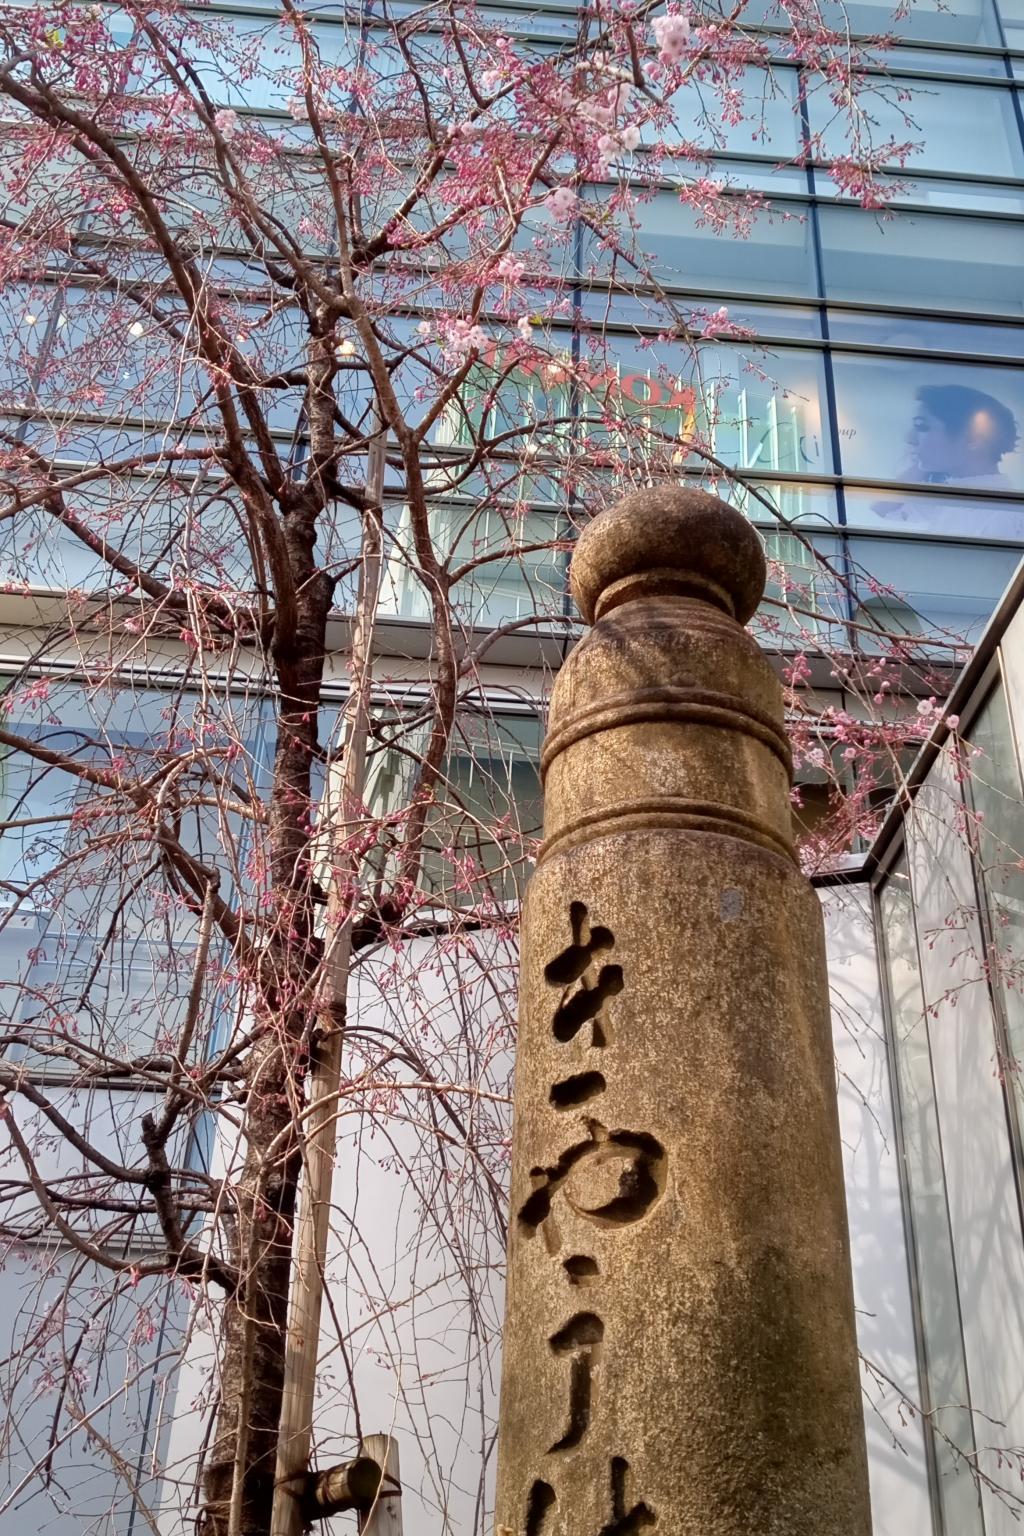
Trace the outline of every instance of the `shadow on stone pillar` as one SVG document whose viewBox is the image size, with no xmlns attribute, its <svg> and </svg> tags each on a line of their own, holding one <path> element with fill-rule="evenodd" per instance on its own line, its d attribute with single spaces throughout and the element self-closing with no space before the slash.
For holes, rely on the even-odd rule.
<svg viewBox="0 0 1024 1536">
<path fill-rule="evenodd" d="M 870 1512 L 822 925 L 817 899 L 795 864 L 788 793 L 791 767 L 778 680 L 744 625 L 764 592 L 765 564 L 757 536 L 741 515 L 705 493 L 675 488 L 636 494 L 594 520 L 580 538 L 571 567 L 575 598 L 591 629 L 557 677 L 542 762 L 545 787 L 544 841 L 524 910 L 497 1513 L 501 1536 L 870 1536 Z"/>
</svg>

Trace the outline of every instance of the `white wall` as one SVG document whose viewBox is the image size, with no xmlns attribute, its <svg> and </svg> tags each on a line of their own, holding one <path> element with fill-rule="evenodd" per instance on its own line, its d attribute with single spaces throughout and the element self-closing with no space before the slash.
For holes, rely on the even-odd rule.
<svg viewBox="0 0 1024 1536">
<path fill-rule="evenodd" d="M 418 940 L 362 962 L 358 971 L 345 1058 L 346 1085 L 338 1119 L 337 1161 L 327 1267 L 329 1305 L 324 1309 L 316 1415 L 318 1465 L 347 1460 L 362 1433 L 392 1432 L 399 1441 L 405 1536 L 489 1536 L 503 1297 L 505 1170 L 510 1123 L 509 1085 L 516 978 L 510 938 L 499 934 L 468 934 L 457 945 Z M 201 1442 L 213 1405 L 215 1317 L 205 1311 L 194 1319 L 166 1453 L 171 1475 L 160 1509 L 161 1536 L 192 1536 L 195 1508 L 189 1497 Z M 223 1144 L 215 1156 L 215 1174 L 234 1153 Z M 334 1529 L 354 1529 L 352 1517 L 338 1517 Z"/>
</svg>

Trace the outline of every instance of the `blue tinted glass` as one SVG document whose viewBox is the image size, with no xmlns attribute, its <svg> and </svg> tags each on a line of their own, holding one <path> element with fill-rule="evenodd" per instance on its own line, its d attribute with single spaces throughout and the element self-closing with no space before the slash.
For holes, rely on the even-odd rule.
<svg viewBox="0 0 1024 1536">
<path fill-rule="evenodd" d="M 652 258 L 653 271 L 663 285 L 700 289 L 810 295 L 816 292 L 811 224 L 802 206 L 779 204 L 753 215 L 746 214 L 741 203 L 734 203 L 738 226 L 718 234 L 670 192 L 662 192 L 634 209 L 639 225 L 635 246 Z M 611 269 L 612 253 L 604 250 L 595 231 L 584 231 L 583 272 L 604 275 Z"/>
<path fill-rule="evenodd" d="M 905 175 L 881 176 L 879 182 L 888 188 L 888 194 L 894 205 L 913 204 L 937 208 L 968 209 L 999 213 L 1024 212 L 1024 192 L 1018 187 L 984 183 L 969 179 L 960 181 L 934 177 L 913 177 Z M 829 177 L 819 174 L 816 179 L 816 194 L 823 199 L 833 199 L 838 195 Z"/>
<path fill-rule="evenodd" d="M 293 29 L 282 27 L 276 19 L 261 19 L 222 15 L 208 20 L 201 33 L 190 38 L 191 63 L 209 94 L 219 105 L 235 108 L 283 108 L 296 91 L 295 79 L 301 72 L 302 58 L 300 46 Z"/>
<path fill-rule="evenodd" d="M 763 601 L 752 624 L 753 632 L 761 644 L 770 648 L 774 643 L 815 638 L 820 644 L 842 645 L 845 635 L 836 623 L 846 618 L 847 598 L 838 574 L 842 569 L 839 540 L 816 538 L 812 541 L 794 533 L 762 529 L 768 576 Z"/>
<path fill-rule="evenodd" d="M 850 526 L 879 529 L 894 533 L 919 533 L 1024 543 L 1024 501 L 1014 502 L 958 496 L 847 487 L 845 495 L 847 521 Z"/>
<path fill-rule="evenodd" d="M 474 8 L 482 26 L 510 34 L 531 35 L 564 38 L 576 38 L 580 32 L 582 16 L 575 8 L 561 11 L 546 5 L 529 4 L 519 7 L 482 5 Z M 421 10 L 419 3 L 405 8 Z"/>
<path fill-rule="evenodd" d="M 815 309 L 798 307 L 791 305 L 777 305 L 730 301 L 726 306 L 731 321 L 738 326 L 749 327 L 757 336 L 774 337 L 795 337 L 803 339 L 818 339 L 821 334 L 820 313 Z M 709 300 L 705 308 L 710 311 L 717 307 Z"/>
<path fill-rule="evenodd" d="M 555 546 L 566 536 L 565 520 L 548 512 L 528 512 L 490 504 L 479 508 L 433 503 L 428 512 L 431 537 L 438 555 L 459 578 L 451 589 L 454 608 L 463 622 L 488 627 L 526 617 L 560 614 L 563 610 L 567 554 Z M 409 555 L 412 537 L 408 508 L 388 508 L 388 523 L 396 530 L 386 565 L 381 602 L 383 612 L 426 621 L 430 616 L 430 597 Z"/>
<path fill-rule="evenodd" d="M 726 187 L 767 192 L 776 197 L 791 193 L 809 193 L 808 171 L 802 167 L 732 159 L 721 159 L 712 166 L 712 177 Z"/>
<path fill-rule="evenodd" d="M 908 170 L 922 169 L 992 176 L 1016 176 L 1024 170 L 1024 153 L 1010 91 L 991 86 L 917 81 L 894 76 L 890 82 L 875 82 L 876 88 L 865 90 L 859 101 L 861 130 L 867 113 L 871 146 L 878 151 L 888 144 L 920 146 L 906 160 Z M 826 158 L 864 151 L 852 141 L 847 116 L 833 105 L 827 87 L 820 86 L 808 95 L 811 134 L 821 135 L 822 151 Z M 896 102 L 895 91 L 906 92 L 909 99 Z"/>
<path fill-rule="evenodd" d="M 1024 420 L 1024 370 L 914 360 L 836 355 L 833 360 L 843 472 L 858 477 L 935 485 L 947 484 L 991 492 L 1024 490 L 1024 460 L 1020 435 Z"/>
<path fill-rule="evenodd" d="M 881 50 L 878 56 L 879 62 L 883 67 L 957 75 L 969 74 L 1005 80 L 1007 73 L 1003 56 L 995 53 L 960 52 L 949 49 L 932 49 L 913 47 L 896 47 L 888 50 Z"/>
<path fill-rule="evenodd" d="M 820 9 L 825 20 L 842 29 L 848 28 L 862 36 L 894 35 L 898 37 L 925 41 L 952 42 L 970 45 L 1000 44 L 991 0 L 924 0 L 912 0 L 911 4 L 898 6 L 888 3 L 869 3 L 865 0 L 825 0 Z"/>
<path fill-rule="evenodd" d="M 756 336 L 815 340 L 821 337 L 820 315 L 816 309 L 784 304 L 753 303 L 731 295 L 711 294 L 697 298 L 681 294 L 673 300 L 673 308 L 697 335 L 701 332 L 709 317 L 724 307 L 732 323 L 752 330 Z M 663 327 L 665 322 L 665 301 L 652 295 L 616 291 L 611 300 L 606 287 L 584 289 L 580 300 L 581 314 L 596 321 L 605 321 L 613 311 L 616 324 L 623 325 L 646 325 Z"/>
<path fill-rule="evenodd" d="M 851 537 L 849 542 L 854 578 L 859 582 L 862 605 L 884 623 L 887 615 L 895 616 L 897 604 L 910 610 L 900 625 L 904 633 L 926 635 L 940 630 L 960 639 L 976 639 L 1014 573 L 1020 550 L 961 546 L 954 550 L 939 542 Z M 898 597 L 878 594 L 878 585 L 891 589 Z"/>
<path fill-rule="evenodd" d="M 738 79 L 731 74 L 716 83 L 715 78 L 691 80 L 670 99 L 673 125 L 664 135 L 665 143 L 684 141 L 696 144 L 710 151 L 727 151 L 742 154 L 775 154 L 783 158 L 797 154 L 799 147 L 799 118 L 796 101 L 797 74 L 793 69 L 775 68 L 769 70 L 749 68 Z M 738 124 L 722 122 L 722 90 L 738 90 L 743 100 L 743 118 Z M 649 128 L 645 133 L 646 142 L 652 142 L 660 136 Z"/>
<path fill-rule="evenodd" d="M 821 355 L 789 348 L 775 353 L 750 345 L 746 347 L 705 344 L 693 349 L 673 343 L 644 346 L 626 336 L 612 338 L 614 357 L 601 386 L 614 390 L 622 416 L 651 434 L 651 441 L 681 467 L 697 467 L 702 448 L 729 465 L 763 472 L 818 473 L 831 469 L 827 436 L 822 429 L 823 372 Z"/>
<path fill-rule="evenodd" d="M 1011 47 L 1024 47 L 1024 0 L 998 0 L 998 7 L 1007 43 Z"/>
<path fill-rule="evenodd" d="M 829 311 L 829 334 L 834 339 L 873 345 L 945 351 L 962 351 L 969 354 L 1001 354 L 1010 357 L 1024 357 L 1024 326 L 1002 326 L 923 317 L 906 314 L 877 314 L 833 309 Z"/>
<path fill-rule="evenodd" d="M 900 213 L 884 218 L 867 210 L 827 207 L 820 210 L 822 257 L 826 293 L 835 298 L 917 304 L 927 307 L 1024 313 L 1024 224 L 958 219 L 954 216 Z"/>
<path fill-rule="evenodd" d="M 726 501 L 742 510 L 751 521 L 770 529 L 785 531 L 790 524 L 807 533 L 818 527 L 833 526 L 837 521 L 836 494 L 830 487 L 750 480 L 744 484 L 718 479 L 707 483 L 707 488 Z"/>
</svg>

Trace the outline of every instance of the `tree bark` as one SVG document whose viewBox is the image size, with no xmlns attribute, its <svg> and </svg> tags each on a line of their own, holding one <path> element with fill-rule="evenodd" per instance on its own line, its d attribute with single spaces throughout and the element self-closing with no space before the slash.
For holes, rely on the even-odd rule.
<svg viewBox="0 0 1024 1536">
<path fill-rule="evenodd" d="M 275 920 L 258 987 L 261 1037 L 250 1058 L 244 1126 L 246 1149 L 240 1177 L 232 1258 L 241 1274 L 238 1290 L 225 1301 L 221 1343 L 220 1402 L 215 1436 L 204 1469 L 204 1507 L 200 1522 L 204 1536 L 267 1536 L 271 1518 L 284 1368 L 294 1215 L 301 1158 L 298 1114 L 314 1008 L 311 981 L 321 957 L 312 892 L 310 817 L 312 809 L 311 768 L 318 749 L 318 715 L 332 582 L 312 565 L 313 528 L 287 529 L 298 591 L 298 621 L 294 634 L 276 636 L 273 652 L 279 679 L 278 731 L 270 799 L 269 842 Z"/>
</svg>

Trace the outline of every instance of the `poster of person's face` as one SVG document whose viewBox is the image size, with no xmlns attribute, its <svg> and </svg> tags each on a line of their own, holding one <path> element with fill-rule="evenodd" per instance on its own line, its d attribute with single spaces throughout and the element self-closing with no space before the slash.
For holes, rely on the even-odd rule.
<svg viewBox="0 0 1024 1536">
<path fill-rule="evenodd" d="M 850 478 L 894 481 L 903 487 L 920 487 L 923 495 L 899 490 L 850 493 L 851 522 L 985 538 L 1024 539 L 1024 502 L 1011 499 L 1024 491 L 1024 374 L 1013 369 L 898 359 L 868 359 L 837 354 L 833 359 L 842 472 Z M 956 492 L 985 493 L 974 498 Z"/>
</svg>

